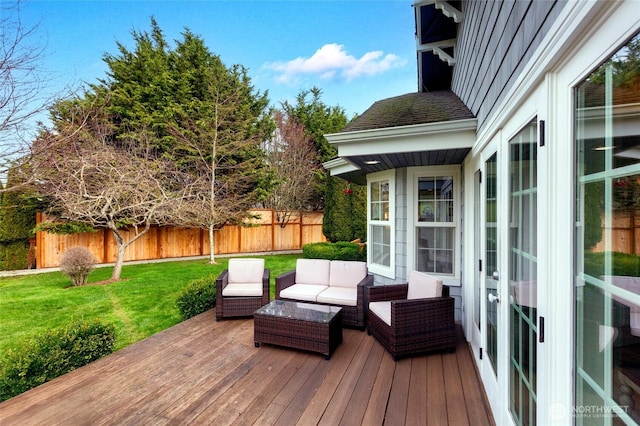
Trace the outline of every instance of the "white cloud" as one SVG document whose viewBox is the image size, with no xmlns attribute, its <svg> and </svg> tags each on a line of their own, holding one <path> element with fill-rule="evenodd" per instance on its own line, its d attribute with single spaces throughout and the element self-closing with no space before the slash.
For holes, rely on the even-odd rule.
<svg viewBox="0 0 640 426">
<path fill-rule="evenodd" d="M 362 76 L 369 76 L 382 73 L 393 68 L 403 67 L 407 62 L 394 54 L 385 54 L 381 51 L 375 51 L 369 52 L 358 58 L 348 54 L 343 45 L 335 44 L 326 44 L 319 49 L 309 58 L 300 57 L 286 62 L 274 62 L 265 64 L 264 68 L 278 72 L 276 80 L 283 83 L 289 83 L 305 75 L 315 75 L 326 80 L 340 78 L 349 81 Z"/>
</svg>

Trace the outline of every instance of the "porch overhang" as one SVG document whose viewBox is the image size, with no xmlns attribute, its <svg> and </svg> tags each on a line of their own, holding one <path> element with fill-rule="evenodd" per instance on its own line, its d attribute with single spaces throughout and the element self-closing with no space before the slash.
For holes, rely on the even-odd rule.
<svg viewBox="0 0 640 426">
<path fill-rule="evenodd" d="M 328 141 L 338 149 L 338 157 L 322 164 L 331 174 L 361 184 L 366 183 L 366 174 L 397 168 L 420 166 L 461 164 L 473 146 L 476 140 L 477 118 L 458 120 L 345 132 L 324 135 Z"/>
</svg>

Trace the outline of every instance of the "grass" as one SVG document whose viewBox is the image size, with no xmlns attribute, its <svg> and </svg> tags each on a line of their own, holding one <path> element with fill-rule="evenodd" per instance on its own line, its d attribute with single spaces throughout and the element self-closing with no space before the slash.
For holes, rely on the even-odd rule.
<svg viewBox="0 0 640 426">
<path fill-rule="evenodd" d="M 71 288 L 70 277 L 58 272 L 0 278 L 0 358 L 7 349 L 14 348 L 19 341 L 29 338 L 50 329 L 67 325 L 73 319 L 98 319 L 115 324 L 118 333 L 115 348 L 119 349 L 172 326 L 182 320 L 176 305 L 176 300 L 181 291 L 191 280 L 208 276 L 217 277 L 227 266 L 228 258 L 218 258 L 219 265 L 208 265 L 208 259 L 141 264 L 124 266 L 120 281 L 104 285 L 90 285 Z M 274 299 L 274 285 L 275 277 L 295 268 L 295 261 L 301 255 L 269 255 L 265 257 L 265 267 L 271 269 L 271 298 Z M 96 283 L 109 279 L 112 267 L 94 269 L 89 278 L 89 284 Z"/>
</svg>

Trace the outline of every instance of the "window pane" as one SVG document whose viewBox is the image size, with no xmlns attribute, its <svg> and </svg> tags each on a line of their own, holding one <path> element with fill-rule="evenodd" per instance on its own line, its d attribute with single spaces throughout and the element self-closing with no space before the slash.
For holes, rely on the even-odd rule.
<svg viewBox="0 0 640 426">
<path fill-rule="evenodd" d="M 383 201 L 389 202 L 389 182 L 387 181 L 382 181 L 380 185 L 381 199 Z"/>
<path fill-rule="evenodd" d="M 381 200 L 379 182 L 372 182 L 371 185 L 371 200 L 372 202 L 376 202 Z"/>
<path fill-rule="evenodd" d="M 418 200 L 433 200 L 435 197 L 435 183 L 433 178 L 418 178 Z"/>
<path fill-rule="evenodd" d="M 637 36 L 580 84 L 576 90 L 576 156 L 577 162 L 576 197 L 576 286 L 575 290 L 576 314 L 576 406 L 608 407 L 621 412 L 624 419 L 640 419 L 640 404 L 632 403 L 639 398 L 640 373 L 640 76 L 639 70 L 640 37 Z"/>
<path fill-rule="evenodd" d="M 436 180 L 436 193 L 435 195 L 437 199 L 446 200 L 453 200 L 453 178 L 449 176 L 447 177 L 441 177 Z"/>
<path fill-rule="evenodd" d="M 417 228 L 417 239 L 418 243 L 417 252 L 417 270 L 425 272 L 448 274 L 453 274 L 454 256 L 454 228 Z"/>
<path fill-rule="evenodd" d="M 424 222 L 433 222 L 435 219 L 435 201 L 420 201 L 418 205 L 419 213 L 419 221 Z"/>
<path fill-rule="evenodd" d="M 453 201 L 437 201 L 436 204 L 436 211 L 435 222 L 453 222 Z"/>
<path fill-rule="evenodd" d="M 370 229 L 370 238 L 371 240 L 369 246 L 372 253 L 372 263 L 386 266 L 390 266 L 390 252 L 391 247 L 390 245 L 391 235 L 389 226 L 382 226 L 372 225 Z"/>
<path fill-rule="evenodd" d="M 370 183 L 371 189 L 371 197 L 370 212 L 371 220 L 389 220 L 389 181 L 378 181 Z"/>
</svg>

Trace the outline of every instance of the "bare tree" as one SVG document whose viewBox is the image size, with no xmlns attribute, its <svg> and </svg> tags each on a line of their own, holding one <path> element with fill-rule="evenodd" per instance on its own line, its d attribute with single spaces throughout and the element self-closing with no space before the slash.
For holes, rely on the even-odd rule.
<svg viewBox="0 0 640 426">
<path fill-rule="evenodd" d="M 47 101 L 44 97 L 45 80 L 42 73 L 40 61 L 44 53 L 45 47 L 36 43 L 37 26 L 26 28 L 20 19 L 20 2 L 9 2 L 1 1 L 0 6 L 0 175 L 4 175 L 13 160 L 24 155 L 28 146 L 30 135 L 29 130 L 36 128 L 35 117 L 46 109 Z"/>
<path fill-rule="evenodd" d="M 274 116 L 276 124 L 276 129 L 272 136 L 265 144 L 269 164 L 275 179 L 275 187 L 268 201 L 267 206 L 275 210 L 277 219 L 281 227 L 285 227 L 289 221 L 293 212 L 307 209 L 314 191 L 318 184 L 318 174 L 320 170 L 320 166 L 317 160 L 318 155 L 310 136 L 306 134 L 304 126 L 288 114 L 276 110 Z"/>
<path fill-rule="evenodd" d="M 202 104 L 202 108 L 182 116 L 180 121 L 181 127 L 173 126 L 169 129 L 178 141 L 176 148 L 184 153 L 175 157 L 185 158 L 183 164 L 190 170 L 190 178 L 182 184 L 186 195 L 179 203 L 173 203 L 171 215 L 178 225 L 209 229 L 210 263 L 215 264 L 215 232 L 228 223 L 240 223 L 249 216 L 249 211 L 257 204 L 261 190 L 261 171 L 264 167 L 263 155 L 260 149 L 261 133 L 254 128 L 259 118 L 252 112 L 247 113 L 246 104 L 252 100 L 247 94 L 247 84 L 237 84 L 243 77 L 243 71 L 238 75 L 222 75 L 210 83 L 211 101 Z M 263 103 L 263 98 L 257 102 Z"/>
<path fill-rule="evenodd" d="M 64 120 L 58 120 L 55 132 L 45 133 L 33 143 L 34 154 L 28 170 L 36 179 L 38 192 L 45 197 L 48 205 L 47 213 L 55 220 L 63 220 L 84 224 L 94 228 L 107 228 L 113 233 L 117 247 L 116 261 L 111 280 L 119 280 L 126 249 L 148 232 L 152 224 L 162 224 L 171 223 L 169 206 L 179 201 L 186 193 L 179 183 L 182 179 L 174 169 L 173 162 L 151 157 L 152 149 L 146 149 L 143 142 L 147 139 L 144 131 L 138 131 L 135 143 L 122 142 L 116 148 L 108 139 L 110 134 L 108 121 L 104 114 L 104 105 L 78 103 L 67 103 Z M 133 236 L 129 231 L 133 228 Z"/>
</svg>

